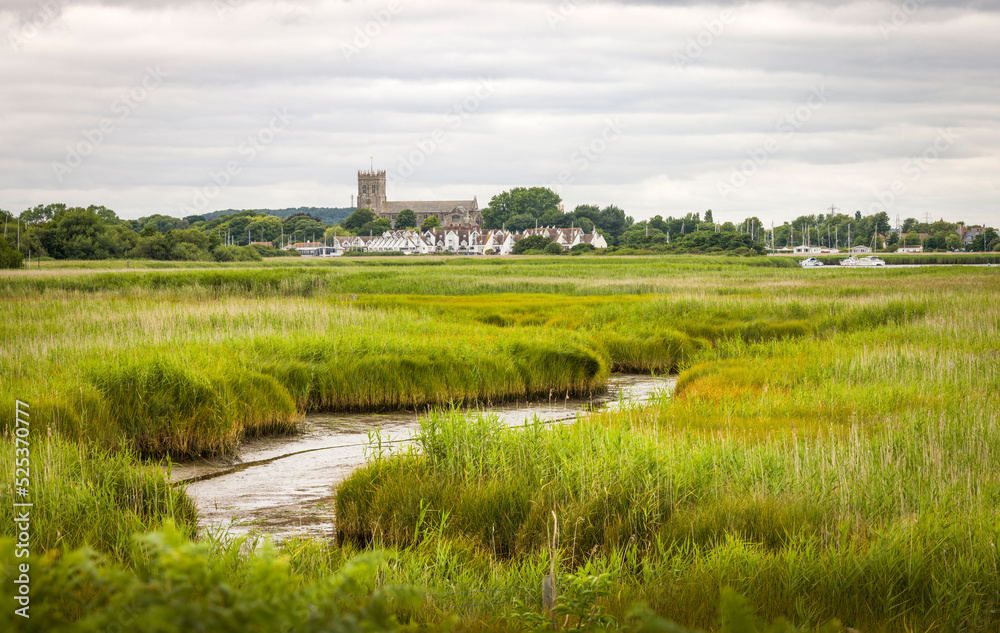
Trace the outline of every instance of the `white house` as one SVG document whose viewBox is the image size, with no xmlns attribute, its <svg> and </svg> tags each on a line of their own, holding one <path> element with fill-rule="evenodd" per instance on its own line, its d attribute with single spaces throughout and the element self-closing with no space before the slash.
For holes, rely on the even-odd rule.
<svg viewBox="0 0 1000 633">
<path fill-rule="evenodd" d="M 522 234 L 516 234 L 507 230 L 482 230 L 477 227 L 448 226 L 423 232 L 411 231 L 387 231 L 381 235 L 337 237 L 333 243 L 338 255 L 347 250 L 363 250 L 369 252 L 402 252 L 406 254 L 430 254 L 446 252 L 471 255 L 482 255 L 488 252 L 501 255 L 510 255 L 517 241 L 531 235 L 541 235 L 560 245 L 567 250 L 581 243 L 590 244 L 597 248 L 608 248 L 604 237 L 595 231 L 589 235 L 579 228 L 566 228 L 544 227 L 529 230 Z"/>
<path fill-rule="evenodd" d="M 333 257 L 343 255 L 343 250 L 335 239 L 332 244 L 326 244 L 319 242 L 312 242 L 296 243 L 289 246 L 284 250 L 297 250 L 301 256 L 308 257 Z"/>
<path fill-rule="evenodd" d="M 582 228 L 576 227 L 571 228 L 541 227 L 540 228 L 528 229 L 523 233 L 522 237 L 528 237 L 534 235 L 541 235 L 562 246 L 566 251 L 579 244 L 584 243 L 589 244 L 597 248 L 607 248 L 607 243 L 603 236 L 595 231 L 590 234 L 585 233 Z"/>
</svg>

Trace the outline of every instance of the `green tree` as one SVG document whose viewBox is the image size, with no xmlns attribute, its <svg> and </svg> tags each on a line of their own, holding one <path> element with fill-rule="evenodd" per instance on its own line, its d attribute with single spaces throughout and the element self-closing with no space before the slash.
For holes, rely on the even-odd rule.
<svg viewBox="0 0 1000 633">
<path fill-rule="evenodd" d="M 588 205 L 585 204 L 576 206 L 572 214 L 576 220 L 587 219 L 595 224 L 600 217 L 601 211 L 600 207 L 596 205 Z"/>
<path fill-rule="evenodd" d="M 714 223 L 713 215 L 711 209 L 710 209 L 706 211 L 703 222 L 707 223 Z"/>
<path fill-rule="evenodd" d="M 20 269 L 23 265 L 23 255 L 8 244 L 7 240 L 0 240 L 0 268 L 7 269 Z"/>
<path fill-rule="evenodd" d="M 539 235 L 531 235 L 516 242 L 511 252 L 516 255 L 522 254 L 528 251 L 538 250 L 543 251 L 553 242 L 545 236 Z"/>
<path fill-rule="evenodd" d="M 558 255 L 562 254 L 565 250 L 562 245 L 556 242 L 550 242 L 544 249 L 545 253 L 550 254 Z"/>
<path fill-rule="evenodd" d="M 184 227 L 180 227 L 180 223 L 185 221 L 175 217 L 159 214 L 155 214 L 151 216 L 140 218 L 139 223 L 143 230 L 149 227 L 155 228 L 158 232 L 162 233 L 179 228 L 184 228 L 186 227 L 186 221 Z"/>
<path fill-rule="evenodd" d="M 138 237 L 130 228 L 121 223 L 113 224 L 108 219 L 118 220 L 113 213 L 101 207 L 91 207 L 85 209 L 78 207 L 57 211 L 49 222 L 36 226 L 39 241 L 47 254 L 58 259 L 103 259 L 123 257 L 133 246 Z"/>
<path fill-rule="evenodd" d="M 370 235 L 374 236 L 381 235 L 387 231 L 391 230 L 390 221 L 384 218 L 377 218 L 372 221 L 367 223 L 358 230 L 358 235 Z"/>
<path fill-rule="evenodd" d="M 529 214 L 518 214 L 510 217 L 504 224 L 507 230 L 515 232 L 523 232 L 530 228 L 535 228 L 541 224 L 538 219 L 533 217 Z"/>
<path fill-rule="evenodd" d="M 666 235 L 664 231 L 653 227 L 651 223 L 640 222 L 633 225 L 621 235 L 618 241 L 620 245 L 632 248 L 648 248 L 655 245 L 666 244 Z"/>
<path fill-rule="evenodd" d="M 376 219 L 376 214 L 371 209 L 363 208 L 359 208 L 340 224 L 343 228 L 355 234 L 364 226 Z"/>
<path fill-rule="evenodd" d="M 278 218 L 273 216 L 261 215 L 252 219 L 245 229 L 250 232 L 251 241 L 260 242 L 268 242 L 277 243 L 280 239 L 283 233 L 283 222 Z"/>
<path fill-rule="evenodd" d="M 435 216 L 431 216 L 426 219 L 421 223 L 420 227 L 421 231 L 426 231 L 436 229 L 440 227 L 440 220 Z"/>
<path fill-rule="evenodd" d="M 414 228 L 417 226 L 416 217 L 415 213 L 409 209 L 402 209 L 397 216 L 395 222 L 395 228 L 402 230 Z"/>
<path fill-rule="evenodd" d="M 58 204 L 40 205 L 28 209 L 21 213 L 20 217 L 21 221 L 30 224 L 37 224 L 51 221 L 59 213 L 64 212 L 67 208 L 65 204 L 57 203 Z"/>
<path fill-rule="evenodd" d="M 298 214 L 288 217 L 284 222 L 284 234 L 295 241 L 309 241 L 322 239 L 328 225 L 314 217 L 307 214 Z"/>
<path fill-rule="evenodd" d="M 597 228 L 605 230 L 617 240 L 634 222 L 633 218 L 627 216 L 623 210 L 614 205 L 609 205 L 602 210 L 599 219 L 594 221 Z"/>
<path fill-rule="evenodd" d="M 986 230 L 975 237 L 969 246 L 969 251 L 982 252 L 989 252 L 994 250 L 1000 243 L 1000 237 L 995 230 L 991 228 L 987 228 Z"/>
<path fill-rule="evenodd" d="M 519 187 L 499 193 L 492 198 L 488 207 L 483 210 L 483 229 L 500 229 L 515 215 L 529 215 L 532 219 L 555 218 L 562 215 L 558 208 L 562 200 L 555 192 L 545 187 Z"/>
</svg>

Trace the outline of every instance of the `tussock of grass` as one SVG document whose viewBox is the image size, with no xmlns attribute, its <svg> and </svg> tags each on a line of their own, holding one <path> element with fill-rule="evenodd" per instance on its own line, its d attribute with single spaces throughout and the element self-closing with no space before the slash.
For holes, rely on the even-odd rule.
<svg viewBox="0 0 1000 633">
<path fill-rule="evenodd" d="M 375 541 L 418 549 L 440 538 L 471 539 L 479 553 L 514 568 L 533 562 L 543 567 L 556 513 L 561 529 L 559 558 L 566 571 L 582 568 L 616 575 L 620 590 L 611 610 L 640 599 L 688 626 L 713 627 L 714 608 L 724 587 L 734 587 L 765 620 L 783 616 L 807 628 L 836 617 L 859 630 L 989 630 L 996 627 L 1000 592 L 994 548 L 1000 526 L 993 511 L 1000 498 L 1000 480 L 990 458 L 1000 440 L 1000 367 L 994 350 L 1000 311 L 987 294 L 957 302 L 921 298 L 875 299 L 852 304 L 792 303 L 771 314 L 808 325 L 807 332 L 753 334 L 752 321 L 726 303 L 700 306 L 708 321 L 699 331 L 685 326 L 684 318 L 697 313 L 698 303 L 644 307 L 673 313 L 677 330 L 711 337 L 680 376 L 674 397 L 561 427 L 512 430 L 485 419 L 438 413 L 425 419 L 418 452 L 375 459 L 340 486 L 337 495 L 338 538 L 358 545 Z"/>
<path fill-rule="evenodd" d="M 194 536 L 196 510 L 181 488 L 169 486 L 164 471 L 143 465 L 134 453 L 126 450 L 112 452 L 97 450 L 55 437 L 35 436 L 31 438 L 30 464 L 31 538 L 31 549 L 37 552 L 88 545 L 117 561 L 131 561 L 135 555 L 133 535 L 157 529 L 167 520 L 173 521 L 186 534 Z M 6 527 L 13 525 L 14 515 L 22 510 L 14 508 L 14 481 L 7 480 L 0 496 L 0 519 Z M 14 474 L 15 455 L 13 450 L 0 451 L 0 465 L 6 473 Z"/>
</svg>

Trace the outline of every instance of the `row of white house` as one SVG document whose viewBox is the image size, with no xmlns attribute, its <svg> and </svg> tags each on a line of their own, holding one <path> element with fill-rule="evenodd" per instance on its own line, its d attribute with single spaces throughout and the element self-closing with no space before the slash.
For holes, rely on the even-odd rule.
<svg viewBox="0 0 1000 633">
<path fill-rule="evenodd" d="M 400 252 L 406 254 L 431 254 L 447 252 L 456 254 L 477 255 L 491 254 L 508 255 L 512 253 L 515 244 L 521 239 L 534 235 L 541 235 L 568 250 L 579 244 L 588 244 L 596 248 L 607 248 L 608 244 L 603 236 L 595 231 L 589 234 L 578 228 L 565 228 L 545 227 L 529 229 L 521 234 L 506 230 L 486 230 L 464 227 L 447 227 L 422 232 L 410 230 L 406 231 L 389 231 L 377 236 L 342 236 L 329 239 L 327 243 L 311 242 L 291 244 L 286 249 L 296 249 L 304 256 L 340 256 L 346 251 L 354 250 L 368 252 Z"/>
</svg>

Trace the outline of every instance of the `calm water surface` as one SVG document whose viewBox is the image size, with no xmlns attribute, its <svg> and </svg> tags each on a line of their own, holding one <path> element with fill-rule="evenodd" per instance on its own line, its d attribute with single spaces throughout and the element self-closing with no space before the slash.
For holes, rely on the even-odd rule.
<svg viewBox="0 0 1000 633">
<path fill-rule="evenodd" d="M 229 461 L 200 461 L 172 465 L 171 480 L 188 482 L 187 492 L 198 506 L 201 530 L 225 528 L 235 535 L 257 529 L 280 538 L 297 535 L 329 538 L 333 536 L 333 491 L 335 486 L 365 462 L 370 430 L 380 429 L 383 440 L 390 439 L 394 448 L 401 448 L 419 428 L 419 415 L 411 411 L 383 414 L 336 414 L 307 416 L 302 423 L 302 432 L 296 435 L 247 441 L 241 447 L 238 459 Z M 643 401 L 664 390 L 672 389 L 675 378 L 664 376 L 611 375 L 607 392 L 595 398 L 513 403 L 490 409 L 508 426 L 520 426 L 536 417 L 548 421 L 569 421 L 593 409 L 614 408 L 630 401 Z"/>
</svg>

